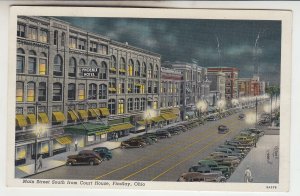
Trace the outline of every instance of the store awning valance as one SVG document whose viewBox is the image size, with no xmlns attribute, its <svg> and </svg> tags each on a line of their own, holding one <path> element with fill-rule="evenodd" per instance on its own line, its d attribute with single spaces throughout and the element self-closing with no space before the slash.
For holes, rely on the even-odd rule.
<svg viewBox="0 0 300 196">
<path fill-rule="evenodd" d="M 27 115 L 28 123 L 28 124 L 32 125 L 36 124 L 36 115 L 34 114 L 29 114 Z"/>
<path fill-rule="evenodd" d="M 65 121 L 65 117 L 63 113 L 61 112 L 53 112 L 52 114 L 55 121 L 57 122 L 61 122 Z"/>
<path fill-rule="evenodd" d="M 162 117 L 166 120 L 172 120 L 177 118 L 177 116 L 175 114 L 171 113 L 164 113 L 166 114 L 161 114 Z"/>
<path fill-rule="evenodd" d="M 99 110 L 101 114 L 101 116 L 109 116 L 110 114 L 109 110 L 107 109 L 109 108 L 99 108 Z"/>
<path fill-rule="evenodd" d="M 46 113 L 39 113 L 38 115 L 38 119 L 40 123 L 44 124 L 48 124 L 49 123 L 49 119 Z"/>
<path fill-rule="evenodd" d="M 119 73 L 120 72 L 126 73 L 126 70 L 124 69 L 119 69 Z"/>
<path fill-rule="evenodd" d="M 83 123 L 85 124 L 72 125 L 64 127 L 64 131 L 68 133 L 83 135 L 89 135 L 97 133 L 95 132 L 100 132 L 104 133 L 108 132 L 110 127 L 102 124 L 87 123 Z"/>
<path fill-rule="evenodd" d="M 87 119 L 88 118 L 88 114 L 86 110 L 80 110 L 76 111 L 78 112 L 80 118 L 83 119 Z"/>
<path fill-rule="evenodd" d="M 162 117 L 160 116 L 155 117 L 151 118 L 151 121 L 156 122 L 160 122 L 166 120 Z"/>
<path fill-rule="evenodd" d="M 16 125 L 20 127 L 24 127 L 27 126 L 27 122 L 24 115 L 18 114 L 20 115 L 16 115 Z"/>
<path fill-rule="evenodd" d="M 55 138 L 55 140 L 59 143 L 63 145 L 70 144 L 72 143 L 72 139 L 71 136 L 62 136 L 64 137 Z"/>
<path fill-rule="evenodd" d="M 97 109 L 88 109 L 89 116 L 93 117 L 97 117 L 99 114 L 99 110 Z"/>
<path fill-rule="evenodd" d="M 133 125 L 129 123 L 124 123 L 126 124 L 123 124 L 111 126 L 109 130 L 110 132 L 115 131 L 120 131 L 130 129 L 134 127 Z"/>
<path fill-rule="evenodd" d="M 68 119 L 73 121 L 77 120 L 77 116 L 75 115 L 77 115 L 75 111 L 68 111 Z"/>
</svg>

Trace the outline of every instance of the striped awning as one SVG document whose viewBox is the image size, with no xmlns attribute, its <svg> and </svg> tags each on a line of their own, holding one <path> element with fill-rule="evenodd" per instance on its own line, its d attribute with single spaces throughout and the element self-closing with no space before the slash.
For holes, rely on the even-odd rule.
<svg viewBox="0 0 300 196">
<path fill-rule="evenodd" d="M 17 115 L 16 116 L 16 125 L 20 127 L 24 127 L 27 126 L 27 122 L 24 115 L 19 114 Z"/>
<path fill-rule="evenodd" d="M 151 121 L 156 122 L 160 122 L 166 120 L 162 117 L 160 116 L 155 117 L 151 118 Z"/>
<path fill-rule="evenodd" d="M 110 114 L 109 110 L 107 109 L 109 108 L 99 108 L 99 110 L 101 114 L 101 116 L 109 116 Z"/>
<path fill-rule="evenodd" d="M 72 143 L 72 139 L 71 136 L 62 136 L 64 137 L 55 138 L 55 140 L 59 143 L 63 145 L 70 144 Z"/>
<path fill-rule="evenodd" d="M 177 118 L 177 116 L 175 114 L 171 113 L 164 113 L 166 114 L 161 114 L 162 117 L 166 120 L 172 120 Z"/>
<path fill-rule="evenodd" d="M 121 72 L 125 73 L 127 71 L 124 69 L 119 69 L 119 72 Z"/>
<path fill-rule="evenodd" d="M 46 113 L 39 113 L 38 115 L 38 119 L 40 123 L 44 124 L 48 124 L 49 123 L 49 119 Z"/>
<path fill-rule="evenodd" d="M 180 109 L 178 108 L 172 108 L 172 113 L 176 114 L 180 114 Z"/>
<path fill-rule="evenodd" d="M 78 112 L 80 118 L 83 119 L 87 119 L 88 118 L 88 114 L 86 110 L 80 110 L 76 111 Z"/>
<path fill-rule="evenodd" d="M 68 119 L 73 121 L 77 120 L 77 117 L 75 113 L 77 112 L 73 111 L 68 111 Z"/>
<path fill-rule="evenodd" d="M 92 117 L 97 117 L 97 115 L 96 110 L 97 110 L 99 114 L 99 110 L 98 109 L 88 109 L 89 116 Z"/>
<path fill-rule="evenodd" d="M 109 129 L 110 132 L 115 131 L 120 131 L 129 129 L 135 127 L 133 125 L 129 123 L 124 123 L 126 124 L 122 124 L 111 126 Z"/>
<path fill-rule="evenodd" d="M 65 117 L 63 113 L 61 112 L 53 112 L 52 114 L 55 121 L 57 122 L 61 122 L 65 121 Z"/>
<path fill-rule="evenodd" d="M 114 92 L 116 92 L 116 88 L 109 88 L 109 91 Z"/>
<path fill-rule="evenodd" d="M 27 116 L 28 124 L 32 125 L 36 124 L 36 115 L 34 114 L 28 114 Z"/>
</svg>

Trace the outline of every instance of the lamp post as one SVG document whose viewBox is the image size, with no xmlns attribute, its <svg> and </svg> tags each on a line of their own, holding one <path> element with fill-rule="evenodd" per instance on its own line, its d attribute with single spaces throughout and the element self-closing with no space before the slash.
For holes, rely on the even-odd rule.
<svg viewBox="0 0 300 196">
<path fill-rule="evenodd" d="M 144 113 L 144 119 L 146 122 L 145 132 L 147 133 L 148 129 L 148 126 L 150 119 L 156 116 L 156 111 L 152 109 L 147 109 Z"/>
<path fill-rule="evenodd" d="M 35 163 L 34 172 L 37 173 L 37 166 L 38 150 L 38 139 L 41 132 L 39 125 L 38 118 L 38 106 L 40 105 L 39 102 L 36 102 L 35 104 L 36 108 L 35 106 L 36 121 L 35 136 L 36 136 L 35 139 Z"/>
</svg>

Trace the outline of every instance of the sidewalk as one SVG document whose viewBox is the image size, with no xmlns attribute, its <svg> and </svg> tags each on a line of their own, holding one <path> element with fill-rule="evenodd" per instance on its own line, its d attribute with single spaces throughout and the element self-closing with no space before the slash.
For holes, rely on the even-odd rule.
<svg viewBox="0 0 300 196">
<path fill-rule="evenodd" d="M 279 135 L 264 135 L 259 141 L 256 148 L 252 148 L 252 149 L 248 154 L 245 159 L 241 162 L 234 172 L 228 180 L 227 182 L 244 182 L 244 173 L 248 165 L 249 166 L 252 174 L 253 179 L 253 183 L 279 183 L 279 158 L 276 157 L 276 153 L 274 151 L 275 146 L 279 146 Z M 269 160 L 268 158 L 269 155 Z"/>
<path fill-rule="evenodd" d="M 91 150 L 96 147 L 107 147 L 107 148 L 112 150 L 116 149 L 120 147 L 121 142 L 133 137 L 144 134 L 146 132 L 141 132 L 139 133 L 131 133 L 127 136 L 118 138 L 118 141 L 106 141 L 96 144 L 92 145 L 82 148 L 78 148 L 78 152 L 75 152 L 74 148 L 71 148 L 71 150 L 66 152 L 55 155 L 54 156 L 43 159 L 43 168 L 38 171 L 37 173 L 39 173 L 53 169 L 59 167 L 64 166 L 66 162 L 67 156 L 75 154 L 82 150 Z M 15 168 L 15 178 L 21 178 L 28 177 L 35 174 L 34 171 L 34 161 L 36 160 L 31 159 L 29 164 L 17 166 Z M 183 122 L 184 121 L 181 121 L 162 127 L 165 128 L 176 125 Z M 148 133 L 153 132 L 161 128 L 156 128 L 147 131 Z"/>
</svg>

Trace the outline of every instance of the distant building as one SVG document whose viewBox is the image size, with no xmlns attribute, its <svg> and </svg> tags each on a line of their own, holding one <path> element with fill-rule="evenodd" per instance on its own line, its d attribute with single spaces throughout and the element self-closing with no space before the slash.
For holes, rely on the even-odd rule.
<svg viewBox="0 0 300 196">
<path fill-rule="evenodd" d="M 226 78 L 225 77 L 225 73 L 221 72 L 208 72 L 207 75 L 208 80 L 211 81 L 210 88 L 209 105 L 214 106 L 215 106 L 218 100 L 226 99 L 225 98 L 225 82 Z"/>
<path fill-rule="evenodd" d="M 216 73 L 221 72 L 225 74 L 225 98 L 228 102 L 229 101 L 238 97 L 238 86 L 237 82 L 239 71 L 237 68 L 231 67 L 211 67 L 207 68 L 207 70 L 208 73 Z"/>
<path fill-rule="evenodd" d="M 239 97 L 252 96 L 257 96 L 265 94 L 265 82 L 260 80 L 258 76 L 253 76 L 253 78 L 239 78 L 238 81 L 238 87 Z"/>
</svg>

